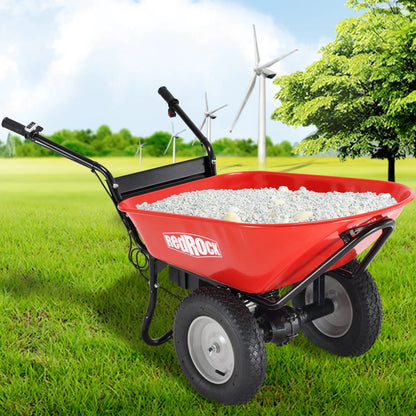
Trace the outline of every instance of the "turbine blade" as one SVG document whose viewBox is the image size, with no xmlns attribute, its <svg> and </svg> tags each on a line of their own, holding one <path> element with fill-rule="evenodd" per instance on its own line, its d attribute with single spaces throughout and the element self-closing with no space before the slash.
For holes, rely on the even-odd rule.
<svg viewBox="0 0 416 416">
<path fill-rule="evenodd" d="M 208 112 L 208 103 L 207 92 L 205 92 L 205 104 L 206 112 Z"/>
<path fill-rule="evenodd" d="M 255 26 L 253 23 L 254 45 L 255 43 L 255 66 L 257 66 L 258 65 L 260 61 L 260 57 L 259 52 L 257 39 Z"/>
<path fill-rule="evenodd" d="M 227 104 L 226 104 L 222 106 L 217 108 L 217 109 L 214 110 L 208 113 L 211 115 L 227 106 Z"/>
<path fill-rule="evenodd" d="M 205 115 L 202 123 L 200 127 L 199 128 L 200 132 L 205 124 L 206 120 L 208 116 L 206 115 Z M 198 142 L 198 138 L 195 136 L 193 141 L 192 142 L 191 146 L 192 145 L 193 146 L 194 145 L 197 140 Z"/>
<path fill-rule="evenodd" d="M 184 129 L 182 130 L 177 133 L 175 133 L 175 137 L 178 138 L 180 134 L 186 131 L 186 129 Z"/>
<path fill-rule="evenodd" d="M 205 124 L 207 117 L 207 115 L 205 115 L 202 123 L 199 129 L 199 130 L 203 130 L 202 129 Z"/>
<path fill-rule="evenodd" d="M 231 133 L 233 130 L 241 114 L 255 85 L 257 76 L 258 75 L 254 74 L 249 86 L 249 87 L 243 101 L 241 105 L 234 121 L 230 130 Z"/>
<path fill-rule="evenodd" d="M 172 141 L 174 137 L 173 135 L 170 139 L 170 140 L 163 154 L 163 155 L 167 155 L 166 154 Z"/>
<path fill-rule="evenodd" d="M 297 49 L 292 50 L 292 51 L 270 61 L 265 64 L 258 67 L 259 70 L 262 70 L 280 61 L 297 51 L 299 50 Z"/>
</svg>

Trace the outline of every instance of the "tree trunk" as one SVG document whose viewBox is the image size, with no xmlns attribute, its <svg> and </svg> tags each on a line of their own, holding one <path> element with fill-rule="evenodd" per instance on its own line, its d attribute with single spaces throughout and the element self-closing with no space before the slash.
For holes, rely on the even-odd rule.
<svg viewBox="0 0 416 416">
<path fill-rule="evenodd" d="M 391 157 L 389 157 L 388 160 L 388 181 L 395 182 L 395 158 Z"/>
</svg>

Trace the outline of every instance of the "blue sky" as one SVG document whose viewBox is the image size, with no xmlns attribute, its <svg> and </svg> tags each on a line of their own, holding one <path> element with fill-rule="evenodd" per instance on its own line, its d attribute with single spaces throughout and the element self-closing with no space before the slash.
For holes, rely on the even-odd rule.
<svg viewBox="0 0 416 416">
<path fill-rule="evenodd" d="M 335 28 L 337 23 L 346 18 L 353 17 L 357 15 L 354 10 L 345 6 L 345 0 L 295 0 L 291 1 L 273 0 L 237 0 L 234 2 L 257 11 L 267 14 L 272 17 L 277 26 L 293 34 L 296 38 L 303 42 L 319 39 L 334 39 L 336 32 Z"/>
<path fill-rule="evenodd" d="M 272 67 L 280 76 L 301 70 L 319 58 L 318 49 L 335 38 L 335 27 L 339 21 L 356 14 L 344 4 L 344 0 L 293 0 L 289 2 L 278 0 L 71 0 L 0 0 L 0 13 L 2 23 L 0 27 L 0 117 L 8 116 L 24 123 L 35 121 L 42 125 L 48 134 L 62 128 L 77 129 L 95 129 L 107 123 L 114 132 L 126 126 L 135 135 L 144 137 L 158 130 L 171 130 L 171 120 L 167 117 L 165 104 L 157 94 L 158 86 L 165 85 L 178 97 L 183 107 L 198 126 L 203 120 L 204 94 L 208 94 L 210 109 L 227 104 L 212 123 L 212 138 L 224 137 L 257 139 L 258 114 L 258 89 L 254 91 L 231 136 L 229 130 L 251 79 L 254 61 L 254 49 L 252 25 L 256 25 L 261 61 L 265 62 L 296 48 L 297 52 Z M 283 140 L 298 142 L 314 128 L 291 128 L 268 119 L 267 134 L 276 142 Z M 269 81 L 266 87 L 268 118 L 279 103 L 273 98 L 278 87 Z M 176 131 L 185 128 L 181 121 L 174 119 Z M 8 132 L 1 128 L 0 140 L 5 141 Z M 194 139 L 190 132 L 183 133 L 184 140 Z"/>
</svg>

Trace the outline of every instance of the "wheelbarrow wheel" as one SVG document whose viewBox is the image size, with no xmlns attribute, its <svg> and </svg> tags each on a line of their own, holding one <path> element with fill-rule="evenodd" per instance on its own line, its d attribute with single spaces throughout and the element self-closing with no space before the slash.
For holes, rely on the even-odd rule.
<svg viewBox="0 0 416 416">
<path fill-rule="evenodd" d="M 342 356 L 360 356 L 369 350 L 375 342 L 380 332 L 382 320 L 382 307 L 379 293 L 375 282 L 369 272 L 365 271 L 350 278 L 342 274 L 336 269 L 325 274 L 325 297 L 333 301 L 335 309 L 333 313 L 305 324 L 302 331 L 309 341 L 317 346 L 334 354 Z M 301 308 L 308 304 L 313 303 L 313 286 L 312 284 L 291 301 L 294 307 Z M 357 267 L 358 263 L 355 259 L 343 268 L 352 271 Z"/>
<path fill-rule="evenodd" d="M 175 315 L 173 330 L 173 336 L 177 358 L 184 374 L 194 389 L 204 396 L 217 402 L 229 405 L 238 405 L 246 403 L 256 395 L 264 381 L 267 364 L 265 345 L 263 335 L 256 320 L 240 300 L 226 289 L 213 287 L 204 287 L 194 291 L 182 301 Z"/>
</svg>

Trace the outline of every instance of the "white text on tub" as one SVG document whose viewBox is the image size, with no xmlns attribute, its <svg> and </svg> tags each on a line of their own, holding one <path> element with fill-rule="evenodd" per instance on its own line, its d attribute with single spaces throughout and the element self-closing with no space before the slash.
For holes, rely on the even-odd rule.
<svg viewBox="0 0 416 416">
<path fill-rule="evenodd" d="M 193 257 L 222 257 L 218 242 L 214 240 L 201 236 L 192 234 L 176 233 L 163 233 L 163 234 L 167 247 L 174 250 Z"/>
</svg>

